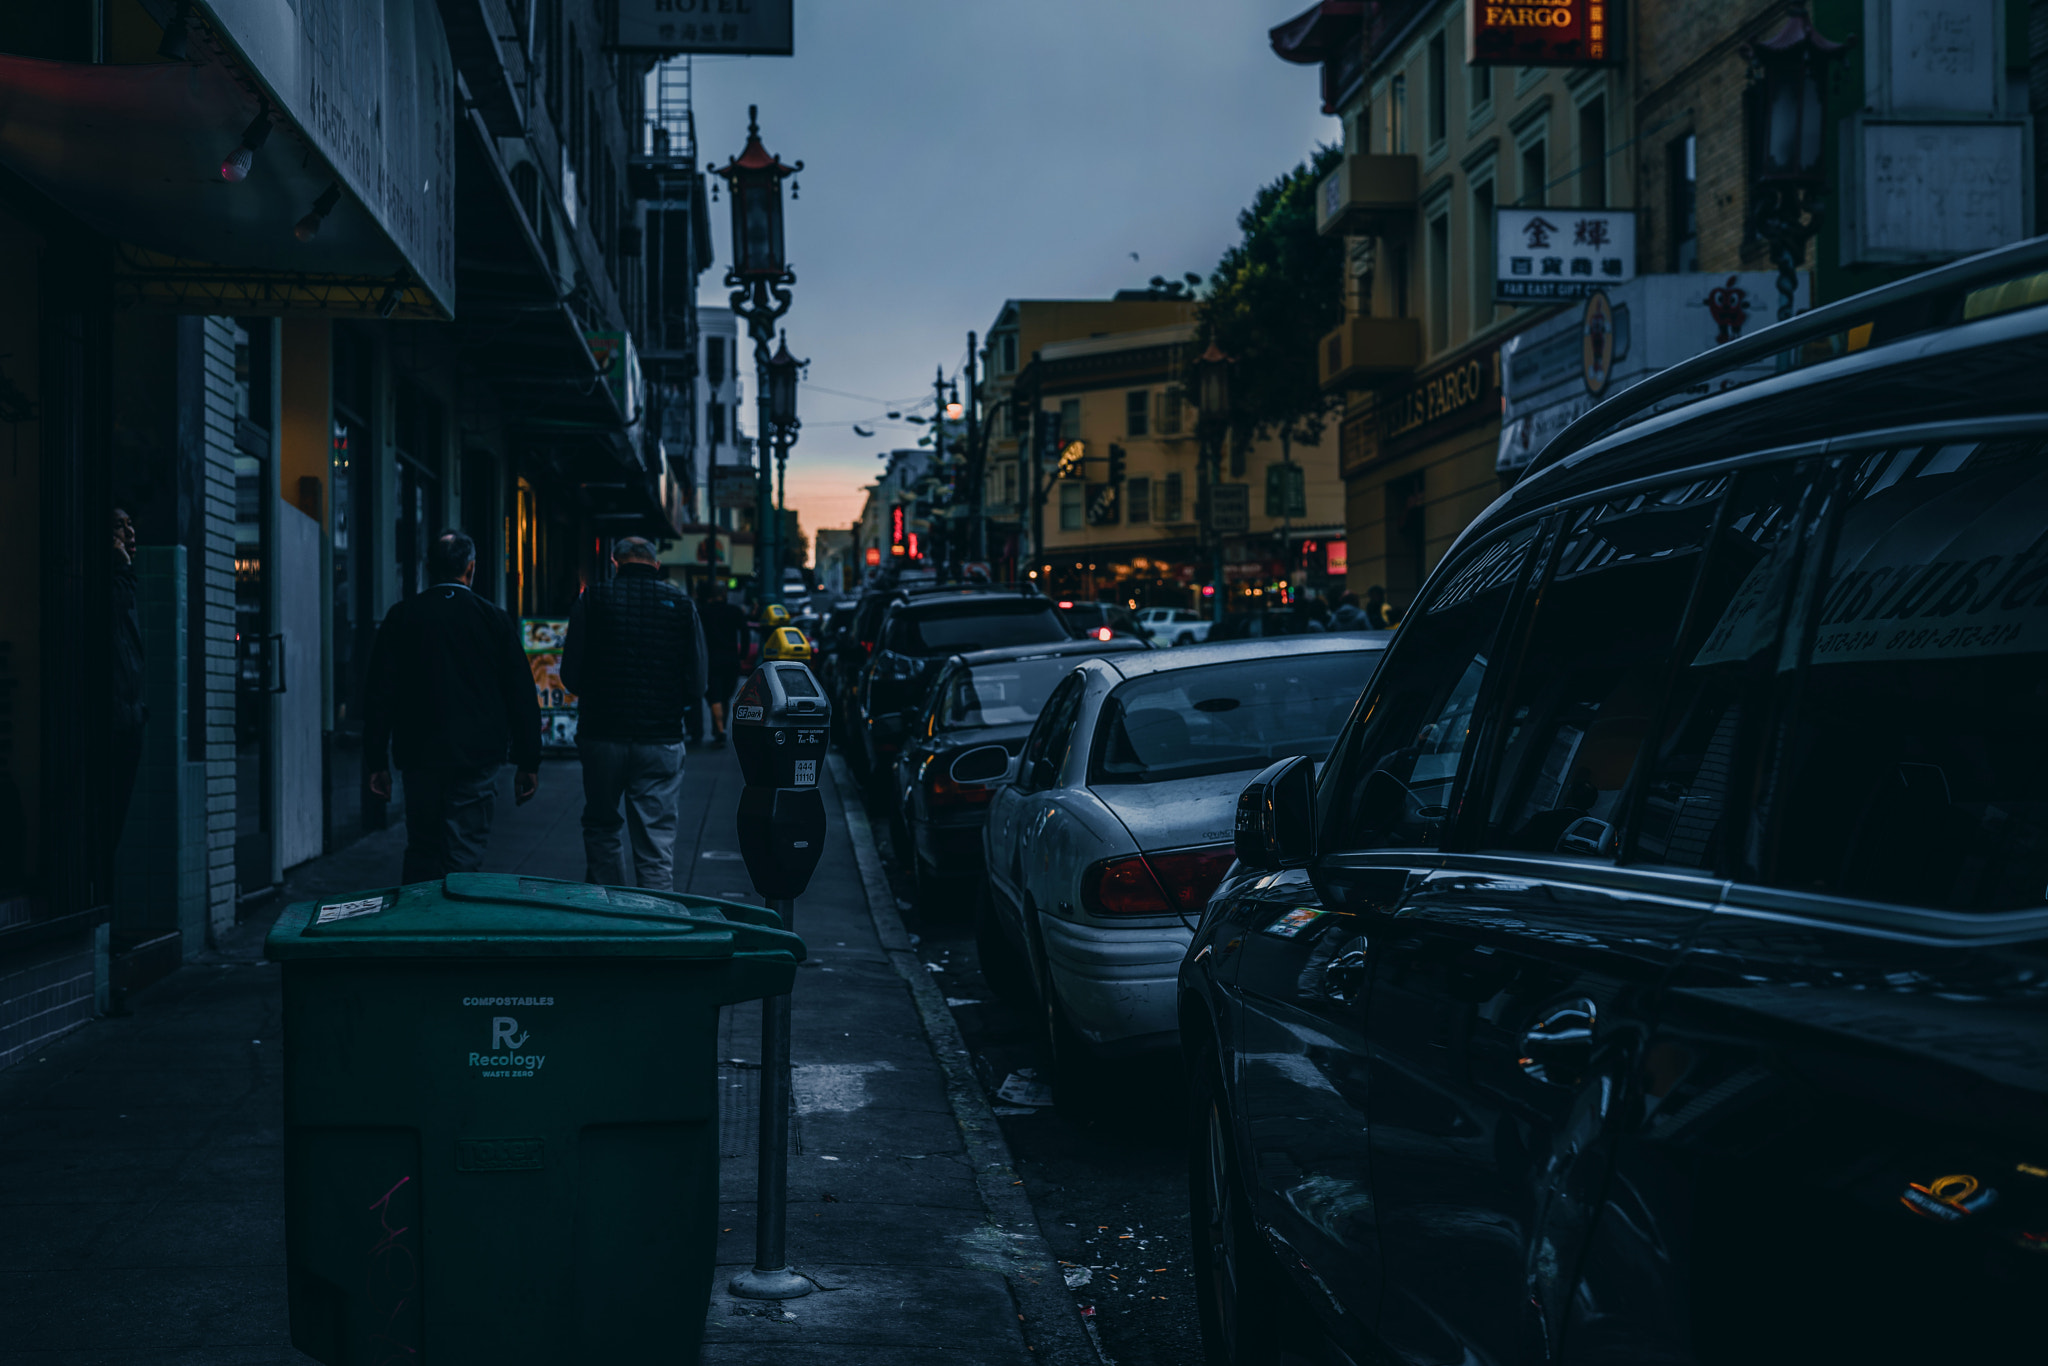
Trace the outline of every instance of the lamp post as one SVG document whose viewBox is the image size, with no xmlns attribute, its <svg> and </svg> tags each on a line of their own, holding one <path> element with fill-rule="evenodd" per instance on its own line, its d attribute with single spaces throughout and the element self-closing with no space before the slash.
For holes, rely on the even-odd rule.
<svg viewBox="0 0 2048 1366">
<path fill-rule="evenodd" d="M 788 350 L 785 331 L 774 355 L 764 363 L 766 394 L 765 410 L 775 449 L 776 477 L 774 542 L 776 561 L 771 567 L 778 593 L 782 578 L 781 560 L 787 553 L 782 540 L 784 516 L 786 512 L 786 462 L 789 449 L 794 445 L 801 425 L 797 415 L 797 392 L 799 373 L 808 362 L 797 358 Z"/>
<path fill-rule="evenodd" d="M 1203 458 L 1198 473 L 1200 484 L 1198 495 L 1211 556 L 1212 620 L 1221 621 L 1226 603 L 1223 581 L 1222 538 L 1215 525 L 1214 491 L 1220 482 L 1222 449 L 1230 424 L 1232 376 L 1236 362 L 1212 340 L 1204 353 L 1194 361 L 1198 413 L 1201 426 Z"/>
<path fill-rule="evenodd" d="M 775 323 L 791 307 L 795 276 L 785 260 L 781 182 L 804 168 L 802 160 L 787 166 L 765 149 L 759 137 L 757 106 L 749 106 L 748 140 L 740 155 L 714 172 L 727 182 L 731 206 L 733 264 L 724 277 L 734 314 L 746 321 L 756 360 L 759 422 L 759 464 L 755 550 L 756 597 L 761 606 L 778 599 L 780 588 L 777 543 L 780 529 L 773 512 L 771 458 L 776 444 L 772 407 L 769 342 L 775 337 Z M 793 371 L 789 412 L 794 419 Z"/>
<path fill-rule="evenodd" d="M 1773 34 L 1747 46 L 1750 159 L 1752 185 L 1751 231 L 1766 244 L 1779 273 L 1779 321 L 1793 317 L 1800 265 L 1824 208 L 1823 152 L 1828 124 L 1825 103 L 1835 64 L 1843 58 L 1848 46 L 1822 36 L 1802 7 L 1794 9 Z"/>
</svg>

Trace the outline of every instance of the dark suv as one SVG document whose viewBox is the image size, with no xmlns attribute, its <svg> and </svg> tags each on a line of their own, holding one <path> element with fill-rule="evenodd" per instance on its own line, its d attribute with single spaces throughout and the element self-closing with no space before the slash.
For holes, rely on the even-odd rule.
<svg viewBox="0 0 2048 1366">
<path fill-rule="evenodd" d="M 1318 778 L 1297 758 L 1262 772 L 1238 806 L 1236 867 L 1210 902 L 1181 971 L 1181 1029 L 1195 1095 L 1193 1221 L 1203 1325 L 1216 1359 L 1242 1362 L 1294 1336 L 1335 1341 L 1356 1361 L 1792 1362 L 1995 1361 L 2037 1351 L 2048 1275 L 2048 389 L 2048 241 L 2036 240 L 1833 305 L 1654 376 L 1573 424 L 1442 559 Z M 1808 362 L 1741 388 L 1715 392 L 1726 372 L 1780 354 Z"/>
<path fill-rule="evenodd" d="M 862 675 L 854 713 L 869 775 L 878 783 L 890 775 L 912 714 L 922 705 L 934 670 L 951 655 L 1007 646 L 1042 644 L 1073 639 L 1053 602 L 1034 592 L 973 587 L 927 588 L 896 595 L 879 622 L 872 654 Z"/>
</svg>

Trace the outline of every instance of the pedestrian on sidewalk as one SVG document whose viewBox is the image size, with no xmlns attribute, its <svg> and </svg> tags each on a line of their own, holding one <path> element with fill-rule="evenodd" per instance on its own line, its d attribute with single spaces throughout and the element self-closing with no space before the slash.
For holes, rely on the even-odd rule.
<svg viewBox="0 0 2048 1366">
<path fill-rule="evenodd" d="M 588 587 L 571 613 L 561 669 L 564 686 L 579 697 L 578 749 L 582 761 L 585 807 L 582 819 L 588 883 L 621 884 L 621 827 L 629 824 L 634 886 L 663 891 L 673 890 L 672 861 L 685 753 L 683 720 L 690 703 L 705 694 L 707 647 L 698 611 L 685 593 L 663 580 L 654 546 L 641 537 L 619 539 L 613 551 L 614 579 Z"/>
<path fill-rule="evenodd" d="M 407 838 L 400 879 L 408 884 L 477 869 L 489 838 L 499 773 L 509 754 L 516 769 L 514 797 L 521 805 L 538 791 L 542 725 L 537 694 L 517 629 L 505 611 L 471 591 L 476 566 L 474 541 L 460 530 L 450 529 L 438 535 L 427 554 L 432 587 L 394 605 L 378 629 L 369 664 L 364 756 L 371 793 L 388 802 L 392 788 L 386 748 L 403 776 Z"/>
<path fill-rule="evenodd" d="M 724 583 L 715 579 L 708 587 L 702 610 L 705 637 L 708 648 L 708 685 L 706 694 L 711 714 L 713 732 L 711 746 L 717 749 L 725 744 L 726 708 L 738 685 L 741 663 L 742 640 L 748 628 L 745 613 L 730 602 Z"/>
</svg>

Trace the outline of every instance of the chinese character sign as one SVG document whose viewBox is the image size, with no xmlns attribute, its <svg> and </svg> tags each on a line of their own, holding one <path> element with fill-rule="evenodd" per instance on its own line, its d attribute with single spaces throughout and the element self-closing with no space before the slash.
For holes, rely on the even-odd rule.
<svg viewBox="0 0 2048 1366">
<path fill-rule="evenodd" d="M 1622 49 L 1612 25 L 1619 19 L 1620 0 L 1470 0 L 1467 6 L 1467 63 L 1473 65 L 1573 66 L 1599 65 L 1618 60 Z"/>
<path fill-rule="evenodd" d="M 1496 209 L 1496 273 L 1494 297 L 1498 302 L 1521 303 L 1580 298 L 1635 278 L 1635 219 L 1632 210 L 1549 208 Z"/>
</svg>

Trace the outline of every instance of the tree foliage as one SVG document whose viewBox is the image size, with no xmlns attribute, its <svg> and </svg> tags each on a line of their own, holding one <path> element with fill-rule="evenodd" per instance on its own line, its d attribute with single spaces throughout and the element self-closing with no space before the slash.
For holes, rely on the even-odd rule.
<svg viewBox="0 0 2048 1366">
<path fill-rule="evenodd" d="M 1316 348 L 1321 338 L 1342 321 L 1343 238 L 1318 234 L 1314 198 L 1316 185 L 1335 168 L 1342 154 L 1340 147 L 1323 146 L 1307 161 L 1262 188 L 1237 219 L 1243 238 L 1223 254 L 1198 311 L 1197 355 L 1213 340 L 1238 362 L 1232 380 L 1233 427 L 1239 439 L 1280 434 L 1307 445 L 1318 442 L 1332 402 L 1319 386 Z"/>
</svg>

